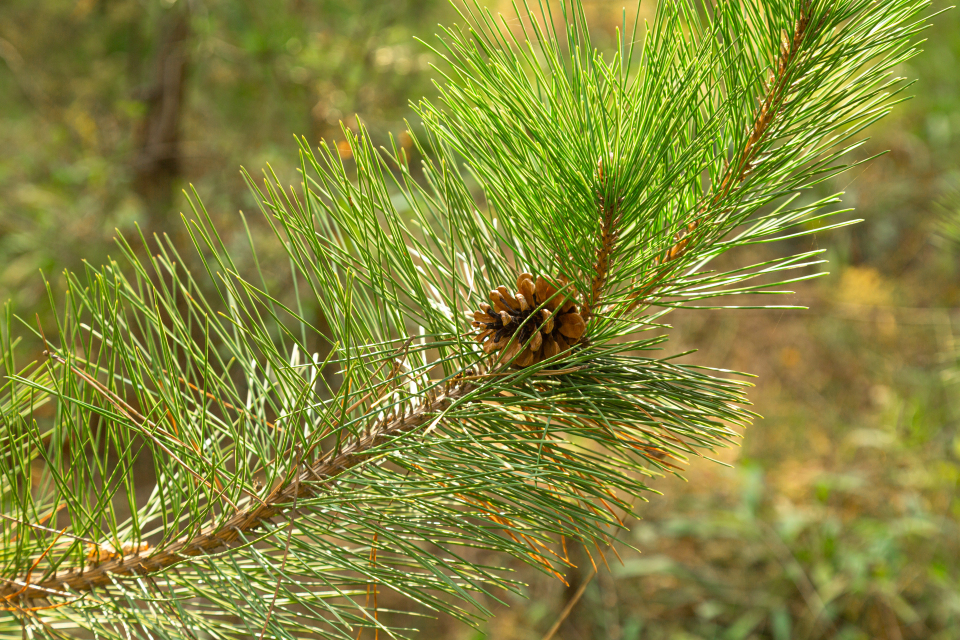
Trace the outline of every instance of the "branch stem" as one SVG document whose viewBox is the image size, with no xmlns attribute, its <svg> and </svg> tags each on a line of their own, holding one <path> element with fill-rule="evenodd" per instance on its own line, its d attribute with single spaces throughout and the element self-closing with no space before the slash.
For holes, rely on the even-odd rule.
<svg viewBox="0 0 960 640">
<path fill-rule="evenodd" d="M 201 531 L 198 535 L 181 538 L 165 548 L 154 549 L 149 555 L 137 553 L 109 560 L 93 567 L 77 567 L 59 571 L 53 576 L 39 583 L 29 583 L 29 577 L 21 584 L 0 585 L 0 599 L 7 600 L 15 598 L 26 600 L 50 597 L 51 591 L 66 592 L 88 591 L 109 585 L 118 577 L 144 576 L 156 573 L 190 557 L 200 556 L 237 541 L 241 534 L 256 530 L 265 521 L 291 510 L 299 499 L 309 498 L 335 482 L 341 475 L 365 461 L 379 447 L 393 438 L 413 431 L 449 407 L 452 402 L 466 395 L 474 386 L 464 380 L 442 391 L 414 410 L 373 424 L 371 428 L 336 450 L 330 452 L 312 465 L 298 470 L 292 480 L 276 487 L 262 503 L 237 510 L 228 520 Z"/>
<path fill-rule="evenodd" d="M 619 227 L 622 220 L 622 214 L 618 211 L 623 197 L 609 201 L 603 192 L 606 183 L 602 162 L 598 164 L 598 173 L 602 184 L 596 193 L 600 212 L 600 229 L 591 285 L 589 296 L 582 303 L 581 316 L 586 323 L 594 314 L 594 310 L 601 299 L 608 277 L 613 256 L 619 235 Z"/>
<path fill-rule="evenodd" d="M 811 32 L 811 0 L 803 0 L 791 37 L 784 30 L 779 51 L 774 62 L 773 75 L 767 87 L 767 91 L 756 112 L 745 144 L 735 162 L 728 164 L 718 189 L 708 197 L 698 216 L 674 235 L 674 244 L 662 255 L 654 258 L 655 273 L 649 283 L 633 295 L 634 299 L 625 312 L 630 313 L 646 301 L 649 296 L 654 293 L 671 270 L 667 265 L 681 257 L 686 253 L 694 234 L 705 220 L 715 218 L 729 211 L 729 207 L 719 211 L 711 211 L 729 196 L 734 188 L 742 184 L 752 172 L 763 141 L 784 102 L 794 74 L 794 64 L 800 53 L 802 45 Z M 813 32 L 819 31 L 826 19 L 826 14 L 814 26 Z"/>
</svg>

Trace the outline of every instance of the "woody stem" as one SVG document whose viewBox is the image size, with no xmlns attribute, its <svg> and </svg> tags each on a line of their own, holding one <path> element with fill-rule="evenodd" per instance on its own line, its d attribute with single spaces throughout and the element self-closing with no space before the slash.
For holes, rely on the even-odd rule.
<svg viewBox="0 0 960 640">
<path fill-rule="evenodd" d="M 794 76 L 794 67 L 804 42 L 810 34 L 819 31 L 826 20 L 826 14 L 811 28 L 811 2 L 804 0 L 792 36 L 788 41 L 782 43 L 774 64 L 773 77 L 755 115 L 745 144 L 735 162 L 729 164 L 717 190 L 707 198 L 696 218 L 674 236 L 675 243 L 663 254 L 654 259 L 655 272 L 649 283 L 633 295 L 634 300 L 627 309 L 627 313 L 634 310 L 656 291 L 672 268 L 667 265 L 684 255 L 689 248 L 693 235 L 705 220 L 717 218 L 730 210 L 730 206 L 717 210 L 713 209 L 728 197 L 734 189 L 743 183 L 753 170 L 764 138 L 769 131 L 785 100 L 787 91 Z"/>
<path fill-rule="evenodd" d="M 22 580 L 7 580 L 0 588 L 0 599 L 15 599 L 26 600 L 51 597 L 51 593 L 64 595 L 69 591 L 86 591 L 108 586 L 118 577 L 144 576 L 154 574 L 190 557 L 200 556 L 236 542 L 242 535 L 258 529 L 265 521 L 290 511 L 297 500 L 309 497 L 333 485 L 342 474 L 359 465 L 377 448 L 393 438 L 415 430 L 449 407 L 452 402 L 466 395 L 474 387 L 468 382 L 460 382 L 412 411 L 380 421 L 338 450 L 331 451 L 311 466 L 297 470 L 292 479 L 278 486 L 260 503 L 238 510 L 226 521 L 203 530 L 197 535 L 184 537 L 149 554 L 136 553 L 115 558 L 93 567 L 77 567 L 61 570 L 39 583 L 30 583 L 29 575 Z"/>
<path fill-rule="evenodd" d="M 619 227 L 622 217 L 618 211 L 622 198 L 615 201 L 608 201 L 602 191 L 598 190 L 597 197 L 600 214 L 600 230 L 597 246 L 590 291 L 583 301 L 581 315 L 585 323 L 591 318 L 598 303 L 602 299 L 603 291 L 606 286 L 616 244 L 619 234 Z"/>
</svg>

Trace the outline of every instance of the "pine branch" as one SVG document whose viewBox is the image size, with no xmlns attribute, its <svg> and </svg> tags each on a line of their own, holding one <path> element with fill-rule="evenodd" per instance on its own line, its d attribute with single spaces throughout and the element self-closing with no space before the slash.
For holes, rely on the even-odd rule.
<svg viewBox="0 0 960 640">
<path fill-rule="evenodd" d="M 714 273 L 701 267 L 730 248 L 806 235 L 835 211 L 836 196 L 797 199 L 799 193 L 852 166 L 850 140 L 892 106 L 900 86 L 886 74 L 911 55 L 925 0 L 788 0 L 710 4 L 662 1 L 650 32 L 621 42 L 612 60 L 593 50 L 580 3 L 562 3 L 563 33 L 546 3 L 541 14 L 517 12 L 523 37 L 487 12 L 464 10 L 470 29 L 444 31 L 447 73 L 438 104 L 417 104 L 426 134 L 409 134 L 424 160 L 421 174 L 412 176 L 405 149 L 375 149 L 366 130 L 344 131 L 351 165 L 333 145 L 301 148 L 301 190 L 286 189 L 271 170 L 262 186 L 249 182 L 266 224 L 253 232 L 244 218 L 250 256 L 222 238 L 201 204 L 185 223 L 198 257 L 185 261 L 168 237 L 144 258 L 119 239 L 126 262 L 67 276 L 68 293 L 48 361 L 17 369 L 9 314 L 0 337 L 6 381 L 0 384 L 0 502 L 13 513 L 0 519 L 1 605 L 37 636 L 52 635 L 46 618 L 120 639 L 132 625 L 158 635 L 354 637 L 366 627 L 400 634 L 376 597 L 381 586 L 468 622 L 490 612 L 474 594 L 519 589 L 513 578 L 462 549 L 495 550 L 557 577 L 569 564 L 566 541 L 606 546 L 654 477 L 678 472 L 688 458 L 734 443 L 751 419 L 742 382 L 721 373 L 654 356 L 667 337 L 647 333 L 671 307 L 701 299 L 759 293 L 818 274 L 781 278 L 782 272 L 817 265 L 813 251 Z M 134 464 L 150 459 L 156 488 L 145 502 L 136 490 Z M 287 289 L 275 270 L 285 254 L 290 275 Z M 657 296 L 660 311 L 629 316 Z"/>
<path fill-rule="evenodd" d="M 602 158 L 597 164 L 597 173 L 599 181 L 599 186 L 596 194 L 600 216 L 600 229 L 589 296 L 584 300 L 581 314 L 585 323 L 593 316 L 593 311 L 603 296 L 607 279 L 616 248 L 622 216 L 616 211 L 623 201 L 623 197 L 612 197 L 607 195 L 608 189 L 608 176 L 604 174 Z M 615 194 L 615 187 L 608 190 Z"/>
<path fill-rule="evenodd" d="M 305 469 L 295 469 L 295 477 L 277 486 L 260 504 L 238 511 L 225 522 L 143 555 L 139 552 L 108 560 L 89 569 L 73 568 L 59 571 L 52 577 L 37 583 L 21 580 L 11 580 L 0 588 L 0 597 L 7 602 L 14 597 L 25 600 L 49 598 L 51 593 L 80 592 L 108 586 L 118 577 L 145 576 L 159 572 L 187 558 L 207 554 L 237 542 L 245 535 L 256 531 L 273 518 L 283 515 L 295 505 L 298 499 L 311 497 L 332 486 L 343 473 L 360 465 L 376 453 L 376 449 L 390 440 L 411 432 L 430 420 L 438 418 L 452 403 L 468 394 L 473 387 L 468 381 L 453 385 L 430 398 L 421 406 L 411 411 L 371 425 L 367 433 L 342 447 L 340 451 L 333 451 Z"/>
<path fill-rule="evenodd" d="M 773 65 L 772 76 L 766 83 L 767 90 L 759 105 L 747 134 L 746 142 L 734 163 L 728 163 L 726 172 L 713 193 L 707 196 L 698 216 L 689 222 L 685 228 L 674 235 L 674 244 L 661 255 L 654 258 L 653 265 L 656 271 L 652 280 L 631 296 L 634 300 L 626 309 L 627 314 L 646 302 L 673 269 L 667 265 L 684 256 L 695 233 L 703 223 L 722 216 L 729 211 L 729 207 L 716 210 L 717 205 L 727 200 L 734 189 L 743 184 L 752 171 L 766 134 L 779 113 L 794 77 L 794 70 L 797 60 L 803 53 L 802 48 L 805 43 L 814 41 L 829 16 L 830 6 L 814 24 L 811 13 L 815 0 L 802 0 L 792 36 L 783 35 L 780 48 Z M 598 274 L 605 274 L 598 259 L 597 268 Z"/>
</svg>

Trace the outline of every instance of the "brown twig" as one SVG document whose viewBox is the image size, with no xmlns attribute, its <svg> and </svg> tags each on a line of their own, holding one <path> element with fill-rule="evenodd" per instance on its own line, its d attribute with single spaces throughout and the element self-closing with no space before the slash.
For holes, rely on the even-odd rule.
<svg viewBox="0 0 960 640">
<path fill-rule="evenodd" d="M 48 598 L 51 592 L 87 591 L 106 586 L 119 577 L 151 575 L 189 558 L 204 555 L 220 547 L 235 543 L 243 534 L 256 530 L 262 523 L 291 509 L 297 500 L 308 497 L 333 484 L 341 475 L 367 461 L 377 447 L 396 437 L 412 431 L 429 421 L 472 390 L 473 384 L 462 382 L 440 392 L 410 412 L 376 421 L 370 431 L 344 444 L 339 451 L 332 451 L 311 466 L 298 470 L 291 481 L 277 486 L 262 503 L 239 510 L 224 522 L 201 531 L 198 535 L 184 537 L 164 548 L 158 548 L 146 556 L 137 553 L 113 559 L 94 567 L 65 569 L 40 583 L 30 583 L 29 578 L 0 587 L 0 598 L 6 601 Z"/>
<path fill-rule="evenodd" d="M 793 77 L 793 68 L 802 44 L 811 32 L 811 1 L 804 0 L 792 36 L 782 32 L 781 44 L 774 63 L 773 75 L 767 86 L 767 91 L 754 117 L 746 143 L 736 161 L 727 165 L 724 176 L 715 192 L 706 198 L 699 215 L 683 229 L 674 235 L 674 244 L 662 255 L 654 258 L 655 273 L 648 284 L 632 295 L 633 301 L 625 312 L 630 313 L 646 300 L 659 286 L 672 269 L 667 265 L 685 254 L 695 233 L 706 219 L 718 217 L 730 209 L 711 213 L 713 208 L 728 197 L 733 189 L 743 183 L 753 170 L 762 142 L 784 102 Z M 812 32 L 819 31 L 827 18 L 825 14 L 813 27 Z"/>
<path fill-rule="evenodd" d="M 599 179 L 600 185 L 596 193 L 600 214 L 600 231 L 597 245 L 590 294 L 582 301 L 581 316 L 586 323 L 593 315 L 595 307 L 602 297 L 603 291 L 606 285 L 614 252 L 619 235 L 619 227 L 622 220 L 622 215 L 619 211 L 619 206 L 622 202 L 622 197 L 609 202 L 605 193 L 608 176 L 604 174 L 603 159 L 598 162 L 597 172 Z"/>
</svg>

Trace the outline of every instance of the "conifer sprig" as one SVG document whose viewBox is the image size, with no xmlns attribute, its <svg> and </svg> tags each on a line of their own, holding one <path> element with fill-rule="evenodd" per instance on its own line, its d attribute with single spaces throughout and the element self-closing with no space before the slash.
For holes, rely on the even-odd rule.
<svg viewBox="0 0 960 640">
<path fill-rule="evenodd" d="M 704 221 L 719 217 L 728 211 L 717 211 L 718 204 L 730 196 L 731 191 L 742 184 L 753 169 L 764 137 L 784 103 L 788 88 L 797 72 L 795 65 L 805 39 L 816 37 L 817 32 L 824 27 L 832 8 L 828 4 L 815 25 L 811 22 L 814 0 L 805 0 L 800 3 L 799 10 L 791 37 L 784 31 L 779 51 L 772 66 L 771 77 L 766 83 L 765 92 L 749 130 L 745 145 L 732 162 L 727 162 L 722 178 L 716 188 L 707 193 L 701 215 L 690 221 L 685 228 L 674 234 L 675 243 L 661 256 L 655 256 L 653 262 L 656 272 L 651 282 L 635 294 L 636 300 L 627 310 L 632 311 L 646 300 L 670 271 L 665 265 L 681 257 L 685 253 L 693 235 Z M 605 280 L 605 265 L 598 260 L 596 269 Z M 605 228 L 602 236 L 610 235 Z"/>
<path fill-rule="evenodd" d="M 157 254 L 143 259 L 121 238 L 122 262 L 67 275 L 68 291 L 54 331 L 20 323 L 47 343 L 47 358 L 21 368 L 15 358 L 12 311 L 4 323 L 0 453 L 0 597 L 10 619 L 0 618 L 0 633 L 60 638 L 67 629 L 86 628 L 105 638 L 126 638 L 131 629 L 161 637 L 349 637 L 406 634 L 402 618 L 382 611 L 389 590 L 432 610 L 475 623 L 516 580 L 485 552 L 512 557 L 563 580 L 571 540 L 601 550 L 655 476 L 678 472 L 689 458 L 735 442 L 750 419 L 743 381 L 656 355 L 658 318 L 675 306 L 713 297 L 774 292 L 787 282 L 780 273 L 817 264 L 814 251 L 720 272 L 706 271 L 708 261 L 735 247 L 798 237 L 826 227 L 838 198 L 810 199 L 810 188 L 856 163 L 857 134 L 891 107 L 903 85 L 888 74 L 912 54 L 924 0 L 793 0 L 706 3 L 664 0 L 649 31 L 623 39 L 610 59 L 593 49 L 580 3 L 544 4 L 542 11 L 519 10 L 519 31 L 476 7 L 463 10 L 468 28 L 444 30 L 445 67 L 438 102 L 417 104 L 426 132 L 413 138 L 423 157 L 423 180 L 413 177 L 404 151 L 375 149 L 364 129 L 346 133 L 352 166 L 332 146 L 301 145 L 301 189 L 286 189 L 271 171 L 261 188 L 251 181 L 268 234 L 248 226 L 249 256 L 220 236 L 197 198 L 187 228 L 206 275 L 192 273 L 169 238 L 156 239 Z M 278 253 L 291 273 L 287 290 L 276 273 Z M 471 320 L 482 324 L 488 350 L 473 340 Z"/>
</svg>

